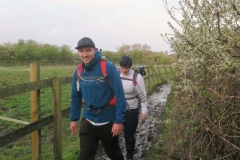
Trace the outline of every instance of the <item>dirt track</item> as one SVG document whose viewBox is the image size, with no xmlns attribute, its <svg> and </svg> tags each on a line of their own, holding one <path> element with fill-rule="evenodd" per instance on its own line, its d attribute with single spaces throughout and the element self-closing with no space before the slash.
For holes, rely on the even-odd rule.
<svg viewBox="0 0 240 160">
<path fill-rule="evenodd" d="M 161 122 L 159 119 L 164 108 L 166 103 L 167 97 L 170 92 L 170 87 L 168 84 L 164 84 L 166 85 L 159 86 L 152 94 L 148 96 L 148 108 L 149 114 L 148 112 L 148 117 L 145 123 L 143 123 L 139 122 L 136 135 L 136 144 L 134 158 L 136 160 L 146 160 L 145 155 L 146 151 L 150 148 L 152 144 L 152 140 L 154 139 L 157 134 L 157 128 L 160 127 Z M 104 151 L 103 147 L 99 146 L 97 154 L 95 159 L 98 160 L 109 160 L 104 152 Z M 125 158 L 126 153 L 123 134 L 121 134 L 120 137 L 120 146 L 122 150 L 122 152 Z"/>
</svg>

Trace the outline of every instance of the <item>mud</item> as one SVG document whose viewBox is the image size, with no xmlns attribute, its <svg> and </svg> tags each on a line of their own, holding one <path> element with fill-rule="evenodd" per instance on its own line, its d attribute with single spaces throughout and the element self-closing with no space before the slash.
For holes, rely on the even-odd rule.
<svg viewBox="0 0 240 160">
<path fill-rule="evenodd" d="M 158 129 L 161 125 L 161 121 L 159 117 L 160 117 L 165 106 L 167 99 L 167 97 L 171 90 L 170 85 L 166 84 L 156 88 L 156 90 L 152 94 L 148 96 L 148 115 L 147 120 L 143 123 L 139 122 L 136 135 L 136 145 L 134 154 L 133 158 L 136 160 L 146 160 L 146 153 L 148 150 L 152 145 L 154 139 L 157 135 L 157 131 Z M 110 160 L 106 155 L 102 146 L 100 144 L 96 156 L 95 160 Z M 123 155 L 126 156 L 126 153 L 124 139 L 123 134 L 121 134 L 119 138 L 120 138 L 120 145 Z"/>
</svg>

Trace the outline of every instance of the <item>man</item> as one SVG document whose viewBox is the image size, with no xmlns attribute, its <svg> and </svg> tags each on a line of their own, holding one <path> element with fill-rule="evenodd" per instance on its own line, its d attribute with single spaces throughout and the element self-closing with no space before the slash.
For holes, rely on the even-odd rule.
<svg viewBox="0 0 240 160">
<path fill-rule="evenodd" d="M 128 56 L 122 56 L 120 60 L 120 78 L 121 78 L 124 90 L 125 98 L 126 98 L 127 106 L 126 116 L 124 124 L 124 132 L 125 144 L 127 153 L 126 158 L 129 159 L 133 159 L 133 152 L 135 148 L 135 135 L 138 123 L 139 109 L 139 98 L 141 102 L 141 114 L 140 118 L 142 123 L 144 123 L 147 117 L 148 110 L 147 107 L 147 99 L 145 86 L 143 77 L 138 73 L 135 71 L 131 69 L 132 63 L 132 59 Z"/>
<path fill-rule="evenodd" d="M 83 63 L 79 65 L 74 74 L 72 83 L 72 87 L 70 113 L 70 128 L 73 134 L 77 134 L 78 132 L 76 120 L 77 122 L 80 118 L 80 112 L 83 98 L 85 102 L 84 106 L 83 117 L 80 123 L 80 129 L 79 133 L 80 139 L 80 154 L 77 160 L 93 160 L 97 150 L 99 140 L 101 141 L 108 157 L 112 160 L 124 160 L 123 156 L 119 146 L 119 141 L 118 136 L 122 131 L 126 108 L 126 104 L 122 84 L 115 66 L 107 60 L 102 60 L 100 52 L 96 49 L 93 41 L 89 37 L 85 37 L 79 40 L 76 48 L 81 59 L 82 59 Z M 103 75 L 104 66 L 106 71 L 105 75 Z M 102 64 L 102 61 L 106 63 Z"/>
</svg>

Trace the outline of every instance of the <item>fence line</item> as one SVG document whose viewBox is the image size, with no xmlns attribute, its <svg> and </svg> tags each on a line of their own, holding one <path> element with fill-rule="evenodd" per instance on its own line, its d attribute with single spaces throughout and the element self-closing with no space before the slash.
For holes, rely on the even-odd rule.
<svg viewBox="0 0 240 160">
<path fill-rule="evenodd" d="M 0 66 L 29 66 L 30 63 L 37 63 L 41 65 L 42 66 L 76 66 L 81 62 L 80 60 L 78 61 L 75 60 L 71 61 L 59 61 L 51 60 L 49 61 L 0 61 Z M 147 66 L 151 65 L 158 66 L 164 67 L 162 66 L 168 66 L 172 64 L 170 63 L 158 62 L 148 63 L 148 64 L 145 62 L 136 62 L 135 61 L 134 66 Z M 119 61 L 110 61 L 117 66 L 119 65 Z"/>
<path fill-rule="evenodd" d="M 54 77 L 50 79 L 39 80 L 40 70 L 39 64 L 31 63 L 30 66 L 30 81 L 32 82 L 20 84 L 8 86 L 4 88 L 0 88 L 0 99 L 19 94 L 29 92 L 31 93 L 31 123 L 27 122 L 21 121 L 22 125 L 24 122 L 26 125 L 8 133 L 4 135 L 0 136 L 0 148 L 23 137 L 29 134 L 32 134 L 32 145 L 37 146 L 32 148 L 32 159 L 41 159 L 41 128 L 42 128 L 48 125 L 53 124 L 53 159 L 58 160 L 62 159 L 62 123 L 61 121 L 62 117 L 68 117 L 70 109 L 69 108 L 62 110 L 61 103 L 61 88 L 63 84 L 72 84 L 72 76 L 68 77 L 60 77 L 62 78 Z M 157 67 L 147 66 L 145 68 L 147 72 L 147 76 L 144 77 L 146 88 L 148 93 L 152 91 L 154 86 L 170 78 L 170 74 L 174 72 L 171 67 L 169 71 L 166 67 Z M 47 88 L 52 87 L 52 97 L 53 101 L 52 108 L 52 115 L 40 119 L 39 115 L 40 111 L 40 89 Z M 7 121 L 15 122 L 19 121 L 16 119 L 12 119 L 5 117 L 0 116 L 0 119 Z M 38 146 L 35 145 L 38 144 Z"/>
</svg>

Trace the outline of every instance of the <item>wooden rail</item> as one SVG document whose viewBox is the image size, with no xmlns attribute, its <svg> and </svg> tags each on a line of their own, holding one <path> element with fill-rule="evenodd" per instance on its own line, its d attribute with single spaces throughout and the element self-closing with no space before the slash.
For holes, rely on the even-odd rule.
<svg viewBox="0 0 240 160">
<path fill-rule="evenodd" d="M 52 79 L 47 79 L 38 81 L 34 82 L 31 82 L 19 84 L 9 86 L 3 87 L 5 88 L 0 88 L 0 99 L 2 99 L 6 97 L 17 95 L 24 93 L 26 93 L 32 91 L 41 89 L 46 88 L 52 87 Z M 66 84 L 70 84 L 72 81 L 72 76 L 68 76 L 70 77 L 61 77 L 61 83 L 62 85 Z"/>
<path fill-rule="evenodd" d="M 2 147 L 21 138 L 29 134 L 30 134 L 35 131 L 49 125 L 53 123 L 53 115 L 51 115 L 34 122 L 27 125 L 17 129 L 5 135 L 1 136 L 0 137 L 0 147 Z M 70 108 L 69 108 L 62 110 L 62 117 L 65 118 L 69 116 Z"/>
</svg>

